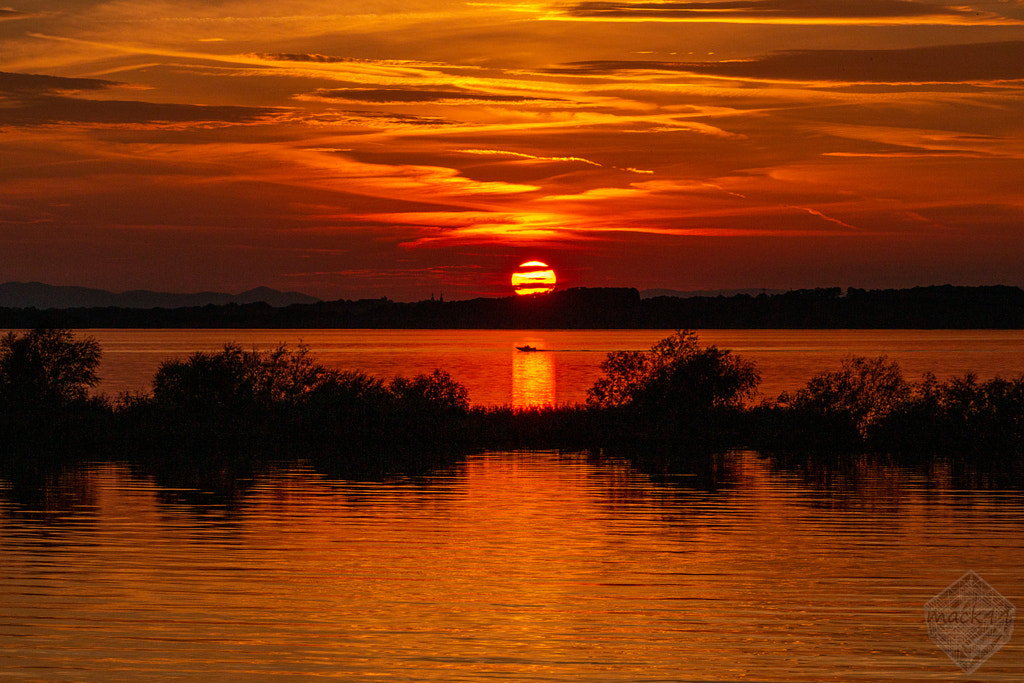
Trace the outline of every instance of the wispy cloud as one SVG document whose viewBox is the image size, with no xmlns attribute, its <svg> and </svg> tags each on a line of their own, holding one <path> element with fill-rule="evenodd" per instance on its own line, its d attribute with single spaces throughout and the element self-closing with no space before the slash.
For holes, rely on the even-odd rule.
<svg viewBox="0 0 1024 683">
<path fill-rule="evenodd" d="M 21 19 L 27 18 L 33 16 L 32 14 L 9 8 L 0 8 L 0 21 L 8 20 Z"/>
<path fill-rule="evenodd" d="M 419 60 L 379 59 L 358 58 L 349 56 L 327 55 L 316 53 L 250 53 L 252 57 L 265 61 L 274 61 L 297 62 L 317 64 L 351 64 L 405 66 L 445 66 L 451 68 L 452 65 L 435 62 L 426 62 Z"/>
<path fill-rule="evenodd" d="M 29 15 L 25 7 L 0 9 L 5 73 L 0 73 L 0 194 L 5 231 L 0 231 L 0 267 L 8 276 L 134 271 L 140 286 L 202 272 L 209 287 L 222 273 L 299 274 L 329 296 L 342 294 L 346 276 L 378 295 L 415 296 L 419 284 L 458 277 L 443 264 L 476 264 L 488 273 L 518 255 L 576 259 L 615 284 L 644 285 L 645 278 L 697 278 L 690 286 L 814 286 L 841 273 L 848 283 L 873 285 L 856 273 L 885 274 L 877 255 L 899 252 L 910 272 L 923 273 L 921 263 L 967 263 L 960 272 L 988 275 L 995 260 L 1019 281 L 1023 203 L 1018 182 L 1024 175 L 1024 51 L 1022 2 L 959 3 L 952 0 L 540 0 L 536 2 L 397 0 L 374 4 L 304 0 L 147 1 L 65 0 L 60 13 Z M 90 249 L 98 266 L 69 256 Z"/>
<path fill-rule="evenodd" d="M 101 90 L 117 86 L 122 84 L 114 81 L 90 78 L 69 78 L 46 75 L 4 72 L 0 72 L 0 94 L 20 94 L 70 92 L 88 90 Z"/>
<path fill-rule="evenodd" d="M 341 154 L 330 154 L 325 157 L 321 153 L 309 152 L 315 156 L 307 156 L 306 160 L 323 182 L 334 183 L 343 182 L 346 191 L 363 193 L 373 196 L 393 196 L 397 198 L 431 201 L 441 197 L 474 197 L 484 195 L 514 195 L 536 191 L 541 188 L 532 185 L 499 181 L 476 180 L 464 175 L 457 169 L 445 167 L 408 164 L 378 164 L 362 162 Z"/>
<path fill-rule="evenodd" d="M 534 98 L 517 95 L 506 95 L 476 92 L 460 89 L 438 90 L 410 88 L 342 88 L 338 89 L 319 89 L 308 95 L 302 96 L 321 99 L 382 104 L 422 104 L 427 103 L 448 104 L 478 102 L 519 103 L 550 100 L 550 98 Z"/>
<path fill-rule="evenodd" d="M 511 151 L 486 149 L 460 149 L 458 153 L 480 156 L 502 157 L 535 162 L 553 162 L 557 163 L 568 162 L 577 162 L 599 167 L 603 166 L 595 161 L 575 156 L 560 157 L 550 156 L 541 156 Z"/>
<path fill-rule="evenodd" d="M 797 24 L 820 23 L 859 23 L 874 24 L 897 23 L 934 24 L 971 24 L 1008 23 L 1007 18 L 992 11 L 981 11 L 976 8 L 910 0 L 709 0 L 693 2 L 627 2 L 595 1 L 579 2 L 554 15 L 567 18 L 612 21 L 656 21 Z"/>
<path fill-rule="evenodd" d="M 594 61 L 567 65 L 563 71 L 596 74 L 636 71 L 680 72 L 731 78 L 817 82 L 868 83 L 963 83 L 1024 79 L 1024 41 L 999 42 L 935 46 L 881 50 L 795 50 L 779 52 L 751 59 L 695 62 L 640 61 Z"/>
<path fill-rule="evenodd" d="M 34 127 L 62 124 L 129 126 L 167 125 L 177 127 L 182 125 L 195 126 L 225 126 L 265 122 L 284 113 L 281 109 L 234 106 L 209 106 L 117 100 L 92 100 L 81 98 L 44 95 L 11 102 L 0 108 L 0 125 L 26 127 Z"/>
<path fill-rule="evenodd" d="M 405 134 L 415 131 L 429 131 L 434 132 L 444 129 L 458 128 L 466 125 L 458 121 L 441 117 L 416 115 L 406 115 L 380 111 L 342 110 L 332 111 L 316 114 L 309 114 L 304 117 L 308 122 L 326 125 L 337 125 L 350 124 L 354 126 L 391 132 L 397 135 Z"/>
<path fill-rule="evenodd" d="M 46 75 L 0 72 L 0 101 L 5 101 L 4 106 L 0 106 L 0 125 L 27 127 L 36 127 L 57 124 L 111 125 L 187 124 L 198 125 L 226 125 L 249 124 L 285 114 L 284 110 L 265 107 L 215 106 L 123 100 L 91 99 L 81 95 L 105 91 L 125 84 L 119 82 L 90 78 L 69 78 Z"/>
</svg>

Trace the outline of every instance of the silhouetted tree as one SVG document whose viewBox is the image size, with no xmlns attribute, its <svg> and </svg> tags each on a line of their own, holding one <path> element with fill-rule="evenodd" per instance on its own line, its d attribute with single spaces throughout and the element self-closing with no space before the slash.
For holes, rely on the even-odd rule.
<svg viewBox="0 0 1024 683">
<path fill-rule="evenodd" d="M 186 358 L 166 360 L 160 365 L 152 383 L 152 397 L 125 396 L 121 403 L 121 414 L 134 431 L 136 442 L 156 449 L 177 445 L 199 452 L 219 449 L 224 452 L 244 454 L 258 448 L 272 449 L 289 438 L 288 423 L 302 398 L 314 391 L 331 376 L 331 372 L 315 362 L 305 346 L 293 352 L 283 345 L 269 351 L 246 351 L 236 344 L 227 344 L 219 352 L 196 352 Z"/>
<path fill-rule="evenodd" d="M 942 382 L 929 373 L 921 383 L 914 385 L 911 396 L 882 420 L 869 434 L 871 447 L 881 451 L 933 455 L 943 453 L 993 464 L 1022 466 L 1021 457 L 1024 453 L 1024 376 L 1009 380 L 998 377 L 980 382 L 973 373 Z"/>
<path fill-rule="evenodd" d="M 678 331 L 673 335 L 659 341 L 648 351 L 623 351 L 610 353 L 600 366 L 605 375 L 588 390 L 587 402 L 591 407 L 606 408 L 633 406 L 645 409 L 655 409 L 669 407 L 705 411 L 713 408 L 736 407 L 754 396 L 760 379 L 754 363 L 714 346 L 702 347 L 694 331 Z"/>
<path fill-rule="evenodd" d="M 85 400 L 89 395 L 89 390 L 98 383 L 97 370 L 101 355 L 99 344 L 93 338 L 75 339 L 72 331 L 65 329 L 45 329 L 39 328 L 21 335 L 11 332 L 0 338 L 0 402 L 10 407 L 29 407 L 54 408 L 64 406 L 72 402 Z"/>
<path fill-rule="evenodd" d="M 306 394 L 297 402 L 295 421 L 298 437 L 306 450 L 335 454 L 339 451 L 367 453 L 380 443 L 383 425 L 392 411 L 391 396 L 382 380 L 358 370 L 331 371 L 319 385 Z"/>
<path fill-rule="evenodd" d="M 817 374 L 810 379 L 804 388 L 791 395 L 785 393 L 779 397 L 779 403 L 800 413 L 849 425 L 863 438 L 874 425 L 901 406 L 910 398 L 912 387 L 904 378 L 898 363 L 888 360 L 885 355 L 876 358 L 852 357 L 844 359 L 839 370 Z"/>
<path fill-rule="evenodd" d="M 97 367 L 100 359 L 100 347 L 92 338 L 78 339 L 67 329 L 39 328 L 20 335 L 12 332 L 0 337 L 0 459 L 38 464 L 44 459 L 67 459 L 92 452 L 108 443 L 111 406 L 104 398 L 91 396 L 90 389 L 98 383 Z"/>
<path fill-rule="evenodd" d="M 605 441 L 613 449 L 621 447 L 654 453 L 660 461 L 670 452 L 675 459 L 686 453 L 697 455 L 723 446 L 740 407 L 755 394 L 760 377 L 753 363 L 714 346 L 702 347 L 693 331 L 680 331 L 656 344 L 647 352 L 626 351 L 610 353 L 600 367 L 606 374 L 588 390 L 587 406 L 600 414 Z"/>
<path fill-rule="evenodd" d="M 388 385 L 388 389 L 399 402 L 428 406 L 435 410 L 456 411 L 465 411 L 469 409 L 469 397 L 467 389 L 452 378 L 448 372 L 436 369 L 430 374 L 423 374 L 410 379 L 396 376 Z"/>
<path fill-rule="evenodd" d="M 245 351 L 237 344 L 227 344 L 220 353 L 198 352 L 183 360 L 177 359 L 164 361 L 159 367 L 153 381 L 153 399 L 163 405 L 217 410 L 267 408 L 276 404 L 293 402 L 318 386 L 329 376 L 329 372 L 314 361 L 307 348 L 301 347 L 296 351 L 290 351 L 283 345 L 271 351 Z"/>
</svg>

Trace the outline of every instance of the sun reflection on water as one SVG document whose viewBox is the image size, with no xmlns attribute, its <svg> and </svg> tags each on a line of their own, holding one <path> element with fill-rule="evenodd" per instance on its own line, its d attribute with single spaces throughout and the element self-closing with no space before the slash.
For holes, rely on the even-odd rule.
<svg viewBox="0 0 1024 683">
<path fill-rule="evenodd" d="M 512 404 L 514 408 L 523 408 L 554 405 L 556 401 L 555 394 L 555 377 L 554 360 L 552 354 L 544 349 L 544 340 L 528 339 L 517 342 L 516 346 L 532 346 L 539 350 L 532 352 L 514 351 L 512 366 Z"/>
</svg>

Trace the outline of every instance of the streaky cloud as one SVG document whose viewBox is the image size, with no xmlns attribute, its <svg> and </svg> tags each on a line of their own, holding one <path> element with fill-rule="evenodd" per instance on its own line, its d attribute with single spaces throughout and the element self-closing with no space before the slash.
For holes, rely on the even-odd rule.
<svg viewBox="0 0 1024 683">
<path fill-rule="evenodd" d="M 431 129 L 463 126 L 461 122 L 440 117 L 396 114 L 387 112 L 354 110 L 344 110 L 314 115 L 308 117 L 310 121 L 315 121 L 321 123 L 343 123 L 364 126 L 371 128 L 390 129 L 424 128 Z"/>
<path fill-rule="evenodd" d="M 0 72 L 0 93 L 22 95 L 81 91 L 88 90 L 102 90 L 124 84 L 115 81 L 87 78 L 70 78 L 47 75 L 9 72 Z"/>
<path fill-rule="evenodd" d="M 0 8 L 0 21 L 26 18 L 33 15 L 9 8 Z"/>
<path fill-rule="evenodd" d="M 316 98 L 382 104 L 404 104 L 485 102 L 520 103 L 535 101 L 545 101 L 550 99 L 515 95 L 506 95 L 483 93 L 460 89 L 440 90 L 403 88 L 343 88 L 339 89 L 319 89 L 309 95 Z"/>
<path fill-rule="evenodd" d="M 912 19 L 918 22 L 931 18 L 935 21 L 959 23 L 991 21 L 999 16 L 969 7 L 903 0 L 716 0 L 705 2 L 615 2 L 594 0 L 576 3 L 564 11 L 565 16 L 573 18 L 616 20 L 683 21 L 735 21 L 785 23 L 801 23 L 808 20 L 882 22 Z"/>
<path fill-rule="evenodd" d="M 24 101 L 20 106 L 0 107 L 0 125 L 11 125 L 28 127 L 67 123 L 111 125 L 189 124 L 234 125 L 255 123 L 286 112 L 281 109 L 238 106 L 210 106 L 113 100 L 91 100 L 67 97 L 47 96 Z"/>
<path fill-rule="evenodd" d="M 822 156 L 829 157 L 852 158 L 902 159 L 927 158 L 944 158 L 942 157 L 983 159 L 993 156 L 989 154 L 985 154 L 978 152 L 973 152 L 938 150 L 919 150 L 915 151 L 892 151 L 870 152 L 823 152 Z"/>
<path fill-rule="evenodd" d="M 462 149 L 457 151 L 464 154 L 480 156 L 494 156 L 511 158 L 515 160 L 535 161 L 544 163 L 551 162 L 561 163 L 564 162 L 578 162 L 602 168 L 602 164 L 593 161 L 585 158 L 573 156 L 564 156 L 560 157 L 552 156 L 541 156 L 511 151 L 502 150 L 480 149 Z"/>
<path fill-rule="evenodd" d="M 88 78 L 70 78 L 36 74 L 0 72 L 0 94 L 6 97 L 6 105 L 0 108 L 0 125 L 28 127 L 65 123 L 116 125 L 168 123 L 207 123 L 228 125 L 254 122 L 283 113 L 287 110 L 265 107 L 229 106 L 210 106 L 123 100 L 96 100 L 70 95 L 76 93 L 101 91 L 126 85 L 117 81 Z"/>
<path fill-rule="evenodd" d="M 592 61 L 569 64 L 558 71 L 598 74 L 610 74 L 627 71 L 653 71 L 680 72 L 740 79 L 841 82 L 850 83 L 968 83 L 1024 79 L 1024 41 L 996 42 L 878 50 L 834 49 L 828 50 L 788 50 L 746 60 L 705 61 L 701 62 L 635 61 Z"/>
<path fill-rule="evenodd" d="M 443 66 L 447 68 L 455 68 L 455 65 L 417 60 L 361 58 L 313 53 L 249 53 L 249 57 L 265 61 L 277 61 L 324 64 L 354 64 L 400 66 Z M 463 67 L 458 68 L 478 68 L 476 67 Z"/>
<path fill-rule="evenodd" d="M 369 60 L 337 56 L 332 56 L 314 53 L 252 53 L 253 57 L 269 61 L 288 61 L 322 63 L 350 63 L 371 62 L 375 60 Z"/>
</svg>

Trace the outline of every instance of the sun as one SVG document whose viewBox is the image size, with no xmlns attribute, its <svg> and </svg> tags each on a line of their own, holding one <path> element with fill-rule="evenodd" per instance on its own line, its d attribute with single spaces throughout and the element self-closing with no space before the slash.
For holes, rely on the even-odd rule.
<svg viewBox="0 0 1024 683">
<path fill-rule="evenodd" d="M 520 265 L 517 270 L 512 274 L 511 283 L 516 295 L 526 295 L 546 293 L 553 291 L 556 283 L 556 276 L 554 270 L 544 263 L 539 261 L 530 261 Z"/>
</svg>

